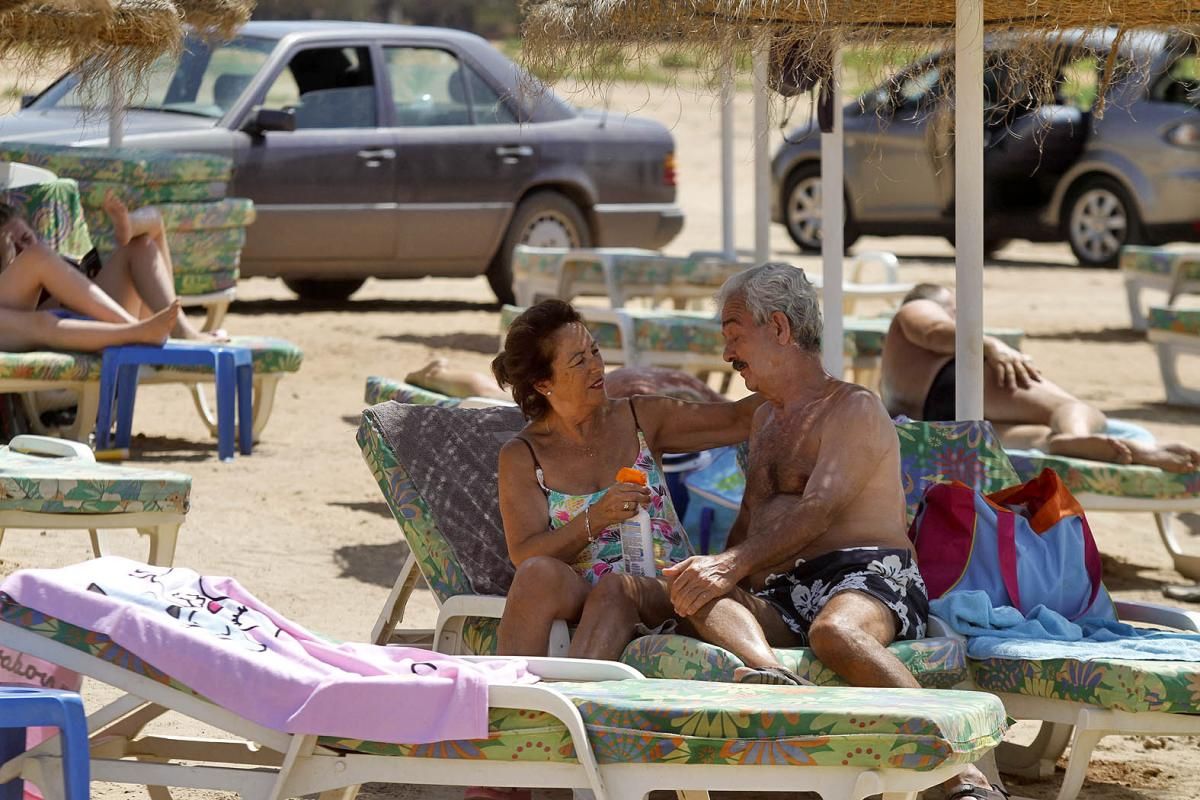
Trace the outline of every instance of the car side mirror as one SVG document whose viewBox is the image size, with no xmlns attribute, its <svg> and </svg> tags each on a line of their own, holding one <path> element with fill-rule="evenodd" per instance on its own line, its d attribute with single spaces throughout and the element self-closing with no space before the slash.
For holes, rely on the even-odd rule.
<svg viewBox="0 0 1200 800">
<path fill-rule="evenodd" d="M 36 95 L 30 94 L 26 94 L 21 96 L 20 101 L 20 109 L 24 109 L 30 107 L 33 103 L 36 98 Z"/>
<path fill-rule="evenodd" d="M 285 132 L 292 132 L 297 128 L 294 114 L 289 111 L 257 107 L 252 112 L 249 118 L 242 128 L 245 132 L 253 136 L 258 136 L 270 131 Z"/>
</svg>

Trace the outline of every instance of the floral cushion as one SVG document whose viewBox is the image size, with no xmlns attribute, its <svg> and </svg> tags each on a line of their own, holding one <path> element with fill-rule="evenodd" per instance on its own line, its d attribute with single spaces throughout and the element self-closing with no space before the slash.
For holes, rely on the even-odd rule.
<svg viewBox="0 0 1200 800">
<path fill-rule="evenodd" d="M 1200 280 L 1200 250 L 1171 251 L 1156 247 L 1128 245 L 1122 248 L 1119 257 L 1119 268 L 1124 272 L 1170 277 L 1180 272 L 1186 280 Z"/>
<path fill-rule="evenodd" d="M 1200 664 L 1189 662 L 1109 660 L 1102 659 L 1082 661 L 1061 658 L 1032 661 L 1003 659 L 969 660 L 969 668 L 974 682 L 980 689 L 1091 704 L 1102 708 L 1130 712 L 1200 713 Z"/>
<path fill-rule="evenodd" d="M 365 402 L 369 405 L 390 401 L 416 405 L 433 405 L 445 407 L 455 407 L 461 403 L 461 398 L 451 397 L 403 382 L 375 376 L 369 376 L 366 381 Z"/>
<path fill-rule="evenodd" d="M 725 649 L 690 637 L 678 635 L 652 635 L 638 638 L 626 647 L 621 660 L 652 678 L 732 682 L 735 668 L 744 666 L 742 661 Z M 965 646 L 961 641 L 948 638 L 928 638 L 920 640 L 893 643 L 889 648 L 925 688 L 952 688 L 967 679 Z M 846 685 L 841 678 L 817 659 L 808 648 L 775 649 L 776 655 L 788 669 L 818 685 Z"/>
<path fill-rule="evenodd" d="M 56 252 L 78 258 L 87 253 L 93 247 L 84 219 L 77 182 L 70 178 L 58 178 L 46 182 L 8 189 L 0 191 L 0 201 L 15 207 L 42 240 Z"/>
<path fill-rule="evenodd" d="M 183 297 L 189 297 L 217 292 L 236 287 L 241 270 L 236 269 L 209 272 L 179 273 L 175 275 L 175 287 L 177 295 Z"/>
<path fill-rule="evenodd" d="M 227 157 L 195 153 L 182 153 L 125 147 L 115 149 L 98 147 L 75 147 L 33 143 L 5 142 L 0 147 L 0 159 L 18 161 L 46 168 L 61 176 L 137 185 L 167 183 L 227 182 L 232 175 L 233 161 Z"/>
<path fill-rule="evenodd" d="M 901 421 L 896 424 L 901 453 L 901 476 L 910 520 L 914 515 L 926 488 L 932 484 L 950 481 L 958 481 L 986 494 L 1022 482 L 997 439 L 990 423 L 979 421 L 931 422 Z"/>
<path fill-rule="evenodd" d="M 1138 465 L 1121 465 L 1048 455 L 1035 451 L 1008 451 L 1009 458 L 1022 480 L 1030 480 L 1044 469 L 1051 469 L 1058 474 L 1071 492 L 1078 494 L 1087 493 L 1126 498 L 1164 499 L 1200 498 L 1200 472 L 1184 473 L 1171 473 L 1157 468 Z"/>
<path fill-rule="evenodd" d="M 583 719 L 593 751 L 600 763 L 645 763 L 883 767 L 923 770 L 972 762 L 999 742 L 1007 725 L 1003 707 L 994 696 L 976 692 L 869 689 L 845 687 L 760 687 L 690 681 L 629 680 L 588 683 L 556 683 L 552 687 L 571 701 Z M 384 755 L 545 762 L 573 762 L 576 754 L 563 725 L 545 713 L 520 709 L 493 709 L 489 715 L 489 738 L 416 745 L 375 743 L 343 738 L 321 738 L 320 744 L 343 750 Z M 190 693 L 189 689 L 99 633 L 79 628 L 18 604 L 0 594 L 0 618 L 156 681 Z"/>
<path fill-rule="evenodd" d="M 0 449 L 0 510 L 61 514 L 93 514 L 155 512 L 187 513 L 192 478 L 180 473 L 135 467 L 104 464 L 68 458 L 39 457 L 16 452 L 4 447 Z"/>
<path fill-rule="evenodd" d="M 614 323 L 585 319 L 585 324 L 600 348 L 608 350 L 620 350 L 622 346 L 620 328 Z M 526 309 L 510 305 L 504 305 L 501 309 L 500 333 L 502 338 L 516 317 Z"/>
<path fill-rule="evenodd" d="M 745 269 L 746 265 L 728 262 L 713 254 L 694 253 L 686 257 L 668 256 L 655 251 L 615 248 L 597 250 L 597 255 L 608 257 L 620 284 L 661 286 L 682 285 L 719 287 L 733 274 Z M 521 277 L 537 275 L 545 279 L 556 279 L 564 263 L 565 249 L 523 247 L 514 252 L 513 265 L 514 275 Z M 605 284 L 604 270 L 599 260 L 588 259 L 578 267 L 574 277 L 579 283 Z"/>
<path fill-rule="evenodd" d="M 1151 307 L 1148 316 L 1148 323 L 1150 331 L 1165 331 L 1173 333 L 1200 336 L 1200 308 L 1177 308 Z"/>
<path fill-rule="evenodd" d="M 22 353 L 0 353 L 0 379 L 12 379 L 79 382 L 100 380 L 101 356 L 97 354 L 37 351 Z M 296 345 L 281 339 L 252 336 L 234 336 L 231 341 L 233 345 L 250 348 L 253 356 L 255 374 L 268 374 L 299 371 L 303 355 Z M 199 372 L 211 371 L 207 367 L 171 367 L 172 372 L 194 371 Z"/>
</svg>

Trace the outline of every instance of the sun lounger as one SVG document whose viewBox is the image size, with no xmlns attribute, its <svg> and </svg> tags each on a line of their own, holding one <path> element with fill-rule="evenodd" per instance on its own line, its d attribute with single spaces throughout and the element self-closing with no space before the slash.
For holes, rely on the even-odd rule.
<svg viewBox="0 0 1200 800">
<path fill-rule="evenodd" d="M 1200 356 L 1200 308 L 1175 308 L 1153 307 L 1150 309 L 1148 339 L 1154 344 L 1168 403 L 1191 406 L 1200 406 L 1200 388 L 1184 386 L 1178 372 L 1178 360 L 1182 355 Z"/>
<path fill-rule="evenodd" d="M 709 300 L 728 278 L 752 265 L 750 261 L 730 260 L 719 252 L 699 251 L 686 256 L 669 256 L 657 251 L 627 248 L 590 248 L 586 249 L 538 248 L 518 245 L 513 256 L 514 286 L 517 303 L 526 307 L 540 298 L 553 297 L 569 301 L 580 296 L 606 296 L 612 309 L 624 308 L 630 298 L 643 298 L 654 302 L 672 300 L 676 308 L 683 308 L 690 300 Z M 881 264 L 885 273 L 885 281 L 877 283 L 846 282 L 843 287 L 844 313 L 851 313 L 857 300 L 881 300 L 895 306 L 914 284 L 897 281 L 897 260 L 893 254 L 870 252 L 856 256 L 850 266 L 850 273 L 861 278 L 865 264 Z M 810 276 L 819 292 L 822 287 L 821 276 Z"/>
<path fill-rule="evenodd" d="M 173 560 L 179 529 L 188 510 L 191 477 L 174 472 L 96 463 L 90 449 L 76 442 L 33 436 L 17 436 L 6 447 L 0 447 L 0 541 L 6 529 L 56 529 L 89 530 L 94 555 L 103 555 L 98 530 L 133 528 L 150 539 L 148 563 L 169 566 Z"/>
<path fill-rule="evenodd" d="M 79 397 L 75 423 L 61 435 L 79 441 L 86 441 L 94 426 L 99 402 L 99 384 L 102 360 L 100 354 L 92 354 L 40 351 L 24 353 L 0 353 L 0 392 L 38 392 L 48 390 L 70 390 Z M 253 358 L 254 372 L 253 434 L 257 438 L 269 419 L 278 382 L 284 375 L 298 371 L 302 360 L 301 350 L 287 341 L 265 337 L 233 337 L 231 344 L 251 349 Z M 181 384 L 190 389 L 198 411 L 213 435 L 217 433 L 216 416 L 203 395 L 199 385 L 214 381 L 212 370 L 172 367 L 149 370 L 140 378 L 140 384 Z M 33 399 L 26 393 L 28 417 L 36 432 L 47 433 Z"/>
<path fill-rule="evenodd" d="M 489 688 L 488 738 L 418 744 L 395 744 L 279 731 L 251 721 L 244 710 L 215 705 L 109 636 L 80 628 L 0 595 L 0 644 L 75 670 L 120 690 L 121 696 L 89 715 L 92 780 L 145 785 L 153 796 L 165 796 L 162 786 L 231 791 L 258 800 L 314 795 L 348 798 L 364 783 L 590 788 L 597 800 L 643 798 L 652 789 L 691 790 L 689 797 L 705 798 L 709 789 L 812 790 L 831 800 L 857 800 L 873 794 L 901 797 L 946 780 L 996 746 L 1006 725 L 1001 706 L 992 698 L 976 693 L 812 687 L 753 687 L 641 679 L 630 667 L 604 662 L 530 659 L 528 668 L 544 680 L 536 685 L 494 685 Z M 0 767 L 0 782 L 19 776 L 39 783 L 58 768 L 61 757 L 54 739 Z M 183 739 L 143 732 L 147 724 L 172 711 L 232 735 Z"/>
<path fill-rule="evenodd" d="M 1141 292 L 1145 289 L 1154 289 L 1167 294 L 1167 305 L 1172 306 L 1180 295 L 1188 293 L 1200 293 L 1200 249 L 1172 250 L 1156 247 L 1128 245 L 1122 248 L 1119 257 L 1119 266 L 1124 278 L 1132 327 L 1139 331 L 1147 331 L 1148 321 L 1140 299 Z"/>
</svg>

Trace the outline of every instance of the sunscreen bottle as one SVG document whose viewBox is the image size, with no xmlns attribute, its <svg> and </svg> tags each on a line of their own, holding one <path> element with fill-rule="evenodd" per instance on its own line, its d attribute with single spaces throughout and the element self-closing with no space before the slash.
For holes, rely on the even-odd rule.
<svg viewBox="0 0 1200 800">
<path fill-rule="evenodd" d="M 637 515 L 622 522 L 620 528 L 622 552 L 625 568 L 628 574 L 653 577 L 657 575 L 654 553 L 652 528 L 648 510 L 639 504 Z M 647 485 L 646 475 L 642 471 L 632 468 L 623 468 L 617 472 L 616 482 L 636 483 L 643 486 Z"/>
</svg>

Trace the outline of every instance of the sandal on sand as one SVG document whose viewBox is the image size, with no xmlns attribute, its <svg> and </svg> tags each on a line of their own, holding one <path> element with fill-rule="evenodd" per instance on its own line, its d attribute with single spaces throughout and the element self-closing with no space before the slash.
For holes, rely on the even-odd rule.
<svg viewBox="0 0 1200 800">
<path fill-rule="evenodd" d="M 769 685 L 798 686 L 814 686 L 815 684 L 782 667 L 764 667 L 762 668 L 743 668 L 752 671 L 744 673 L 735 680 L 739 683 Z"/>
<path fill-rule="evenodd" d="M 513 788 L 469 787 L 464 791 L 464 800 L 531 800 L 532 794 L 531 789 Z"/>
<path fill-rule="evenodd" d="M 1175 600 L 1179 600 L 1189 602 L 1200 602 L 1200 584 L 1193 584 L 1189 585 L 1169 585 L 1163 587 L 1162 592 L 1165 597 Z"/>
<path fill-rule="evenodd" d="M 964 783 L 957 786 L 946 794 L 945 800 L 1009 800 L 1010 794 L 994 786 L 985 787 Z"/>
</svg>

